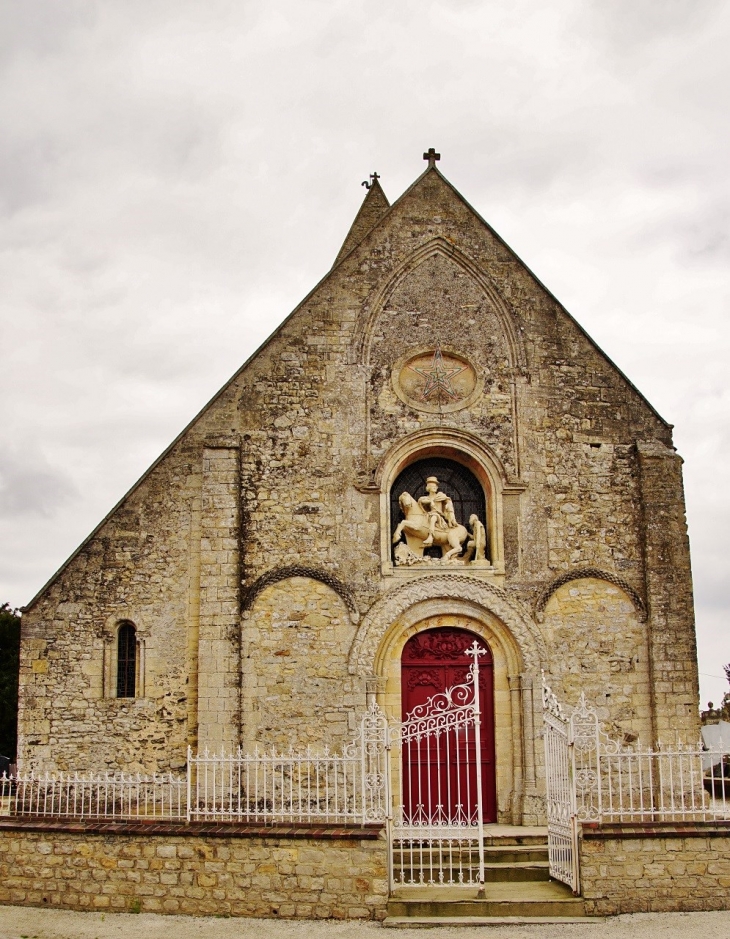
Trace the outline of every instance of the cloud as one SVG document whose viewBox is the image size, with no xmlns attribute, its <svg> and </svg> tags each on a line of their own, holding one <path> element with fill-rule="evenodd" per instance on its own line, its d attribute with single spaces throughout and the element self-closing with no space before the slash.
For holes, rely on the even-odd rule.
<svg viewBox="0 0 730 939">
<path fill-rule="evenodd" d="M 720 0 L 508 2 L 288 0 L 208 0 L 0 2 L 0 115 L 4 141 L 0 161 L 0 341 L 3 351 L 2 437 L 13 444 L 11 464 L 3 457 L 4 539 L 16 547 L 0 557 L 0 599 L 24 603 L 207 400 L 330 267 L 362 199 L 361 181 L 376 168 L 392 200 L 422 171 L 421 153 L 433 144 L 442 154 L 441 168 L 675 427 L 676 442 L 684 458 L 701 655 L 723 656 L 730 600 L 723 600 L 724 534 L 730 528 L 728 418 L 728 349 L 730 181 L 727 174 L 730 7 Z"/>
<path fill-rule="evenodd" d="M 51 519 L 59 508 L 75 498 L 79 498 L 79 493 L 72 481 L 64 471 L 53 467 L 38 453 L 17 454 L 8 449 L 0 450 L 0 519 L 18 519 L 31 515 L 38 515 Z"/>
</svg>

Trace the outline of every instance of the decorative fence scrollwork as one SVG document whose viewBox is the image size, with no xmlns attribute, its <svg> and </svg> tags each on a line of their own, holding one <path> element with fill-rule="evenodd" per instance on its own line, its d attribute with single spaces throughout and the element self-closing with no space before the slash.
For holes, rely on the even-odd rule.
<svg viewBox="0 0 730 939">
<path fill-rule="evenodd" d="M 567 884 L 577 894 L 580 888 L 578 860 L 578 825 L 576 809 L 576 792 L 573 742 L 571 718 L 566 717 L 556 696 L 547 684 L 543 673 L 542 691 L 546 777 L 546 806 L 548 826 L 548 848 L 550 876 Z"/>
<path fill-rule="evenodd" d="M 702 741 L 689 745 L 645 747 L 638 742 L 627 746 L 608 735 L 600 724 L 597 711 L 581 695 L 576 707 L 567 715 L 543 677 L 543 715 L 546 761 L 547 806 L 551 875 L 577 888 L 577 827 L 580 823 L 617 824 L 730 820 L 730 741 L 721 741 L 718 746 L 707 748 Z M 570 873 L 575 863 L 575 874 Z"/>
<path fill-rule="evenodd" d="M 481 708 L 479 696 L 479 656 L 486 652 L 475 642 L 464 653 L 472 658 L 465 681 L 436 694 L 414 708 L 400 727 L 393 731 L 394 762 L 400 768 L 400 790 L 396 795 L 395 815 L 390 830 L 389 845 L 391 886 L 477 886 L 484 889 L 484 835 L 481 727 Z"/>
</svg>

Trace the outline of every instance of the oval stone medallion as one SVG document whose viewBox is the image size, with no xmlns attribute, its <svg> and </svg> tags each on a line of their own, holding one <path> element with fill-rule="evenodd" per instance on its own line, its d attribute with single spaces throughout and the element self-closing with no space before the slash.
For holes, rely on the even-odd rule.
<svg viewBox="0 0 730 939">
<path fill-rule="evenodd" d="M 471 403 L 478 395 L 481 389 L 476 371 L 466 357 L 454 352 L 437 347 L 410 354 L 399 361 L 393 369 L 393 383 L 395 391 L 404 402 L 417 409 L 435 413 L 443 413 L 460 409 Z"/>
</svg>

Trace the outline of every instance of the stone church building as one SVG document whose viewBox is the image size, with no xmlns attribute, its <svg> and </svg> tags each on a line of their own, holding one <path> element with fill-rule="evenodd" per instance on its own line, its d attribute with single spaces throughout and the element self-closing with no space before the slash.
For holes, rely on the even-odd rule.
<svg viewBox="0 0 730 939">
<path fill-rule="evenodd" d="M 344 747 L 372 698 L 394 721 L 459 677 L 458 657 L 474 638 L 482 646 L 485 821 L 532 825 L 545 821 L 540 673 L 564 701 L 573 705 L 583 691 L 612 734 L 625 742 L 698 739 L 698 691 L 691 578 L 681 467 L 668 424 L 520 259 L 442 175 L 431 152 L 426 170 L 391 206 L 375 175 L 332 269 L 177 438 L 23 612 L 19 769 L 183 771 L 188 750 L 221 752 L 277 745 Z"/>
</svg>

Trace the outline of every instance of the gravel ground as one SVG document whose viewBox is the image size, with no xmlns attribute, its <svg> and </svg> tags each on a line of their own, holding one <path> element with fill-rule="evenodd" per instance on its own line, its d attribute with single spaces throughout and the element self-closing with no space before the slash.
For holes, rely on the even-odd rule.
<svg viewBox="0 0 730 939">
<path fill-rule="evenodd" d="M 478 930 L 492 929 L 496 939 L 613 939 L 730 939 L 730 911 L 697 913 L 627 915 L 596 921 L 587 920 L 585 924 L 482 927 L 444 927 L 428 929 L 401 929 L 384 931 L 375 923 L 290 921 L 208 917 L 160 916 L 153 914 L 117 914 L 83 913 L 22 907 L 0 906 L 0 939 L 172 939 L 286 939 L 375 939 L 379 936 L 397 939 L 474 939 Z"/>
</svg>

